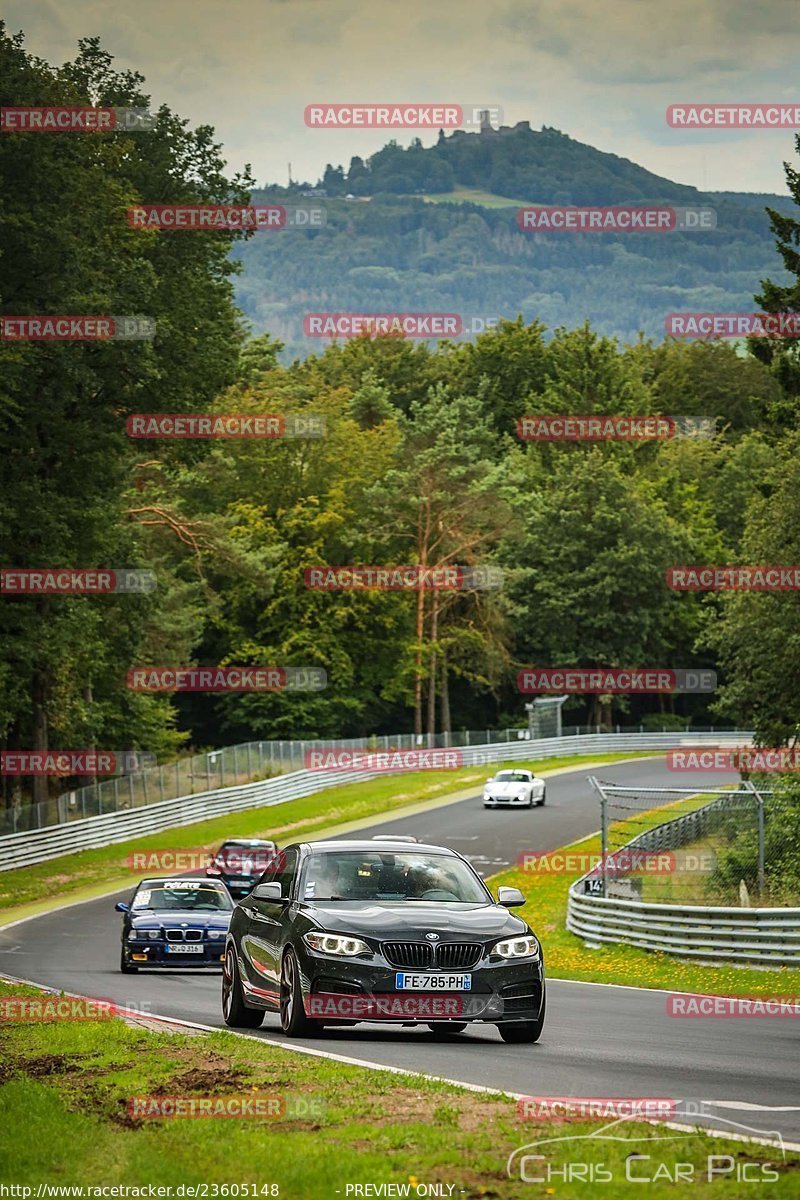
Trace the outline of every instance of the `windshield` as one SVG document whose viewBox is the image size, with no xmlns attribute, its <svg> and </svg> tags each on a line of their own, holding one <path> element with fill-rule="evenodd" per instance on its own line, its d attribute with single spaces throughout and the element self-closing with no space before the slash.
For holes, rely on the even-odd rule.
<svg viewBox="0 0 800 1200">
<path fill-rule="evenodd" d="M 264 844 L 253 846 L 244 846 L 233 843 L 224 843 L 215 856 L 214 863 L 217 867 L 230 873 L 237 873 L 250 875 L 263 873 L 274 859 L 278 847 L 273 843 Z"/>
<path fill-rule="evenodd" d="M 526 783 L 530 781 L 530 773 L 521 771 L 501 771 L 495 777 L 495 781 L 502 782 Z"/>
<path fill-rule="evenodd" d="M 153 881 L 137 890 L 131 906 L 132 911 L 152 910 L 197 911 L 231 911 L 234 905 L 226 889 L 200 881 Z"/>
<path fill-rule="evenodd" d="M 333 851 L 312 853 L 305 865 L 300 893 L 303 900 L 345 900 L 397 902 L 426 901 L 441 903 L 472 903 L 485 904 L 491 902 L 480 882 L 466 864 L 456 857 L 415 852 Z"/>
</svg>

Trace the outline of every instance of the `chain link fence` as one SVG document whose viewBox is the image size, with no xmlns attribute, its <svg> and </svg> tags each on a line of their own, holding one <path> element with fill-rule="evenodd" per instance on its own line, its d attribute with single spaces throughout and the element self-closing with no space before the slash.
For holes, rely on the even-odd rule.
<svg viewBox="0 0 800 1200">
<path fill-rule="evenodd" d="M 597 869 L 586 882 L 585 893 L 615 898 L 660 903 L 742 905 L 800 902 L 800 897 L 786 896 L 781 886 L 778 830 L 792 804 L 780 791 L 758 787 L 748 781 L 735 788 L 720 789 L 628 787 L 592 778 L 592 784 L 600 798 L 602 852 Z M 749 848 L 746 857 L 738 853 L 744 845 Z M 670 805 L 669 814 L 658 809 Z M 737 871 L 736 863 L 748 864 Z"/>
<path fill-rule="evenodd" d="M 90 817 L 125 811 L 166 800 L 269 778 L 304 768 L 306 754 L 313 750 L 405 750 L 417 748 L 456 748 L 559 736 L 645 732 L 645 726 L 619 727 L 614 730 L 588 725 L 561 727 L 559 705 L 548 706 L 525 728 L 462 730 L 434 735 L 406 733 L 347 739 L 320 739 L 252 741 L 191 756 L 96 782 L 36 804 L 22 804 L 19 799 L 0 812 L 0 835 L 29 831 Z M 660 732 L 649 724 L 647 733 Z M 713 727 L 692 732 L 715 732 Z"/>
</svg>

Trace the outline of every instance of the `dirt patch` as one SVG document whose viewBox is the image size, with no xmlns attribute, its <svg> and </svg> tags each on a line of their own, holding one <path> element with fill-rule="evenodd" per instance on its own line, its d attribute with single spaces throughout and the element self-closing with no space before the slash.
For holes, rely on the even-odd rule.
<svg viewBox="0 0 800 1200">
<path fill-rule="evenodd" d="M 0 1078 L 9 1078 L 13 1075 L 19 1074 L 34 1078 L 44 1078 L 55 1075 L 61 1075 L 75 1070 L 77 1059 L 84 1056 L 69 1056 L 62 1054 L 45 1054 L 37 1056 L 27 1057 L 16 1056 L 6 1061 L 0 1068 L 1 1073 Z"/>
</svg>

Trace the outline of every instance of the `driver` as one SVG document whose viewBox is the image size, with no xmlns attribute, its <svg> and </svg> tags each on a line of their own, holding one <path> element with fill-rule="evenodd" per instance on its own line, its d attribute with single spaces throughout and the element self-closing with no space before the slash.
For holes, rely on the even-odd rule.
<svg viewBox="0 0 800 1200">
<path fill-rule="evenodd" d="M 409 864 L 404 870 L 406 895 L 410 898 L 419 898 L 426 892 L 437 886 L 435 873 L 428 868 Z"/>
</svg>

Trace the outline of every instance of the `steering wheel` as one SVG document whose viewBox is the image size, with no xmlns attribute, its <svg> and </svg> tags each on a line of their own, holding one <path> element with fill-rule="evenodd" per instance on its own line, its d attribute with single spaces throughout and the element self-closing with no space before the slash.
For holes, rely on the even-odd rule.
<svg viewBox="0 0 800 1200">
<path fill-rule="evenodd" d="M 453 892 L 443 889 L 429 889 L 421 894 L 419 900 L 428 900 L 432 901 L 443 900 L 450 900 L 457 901 L 458 897 Z"/>
</svg>

